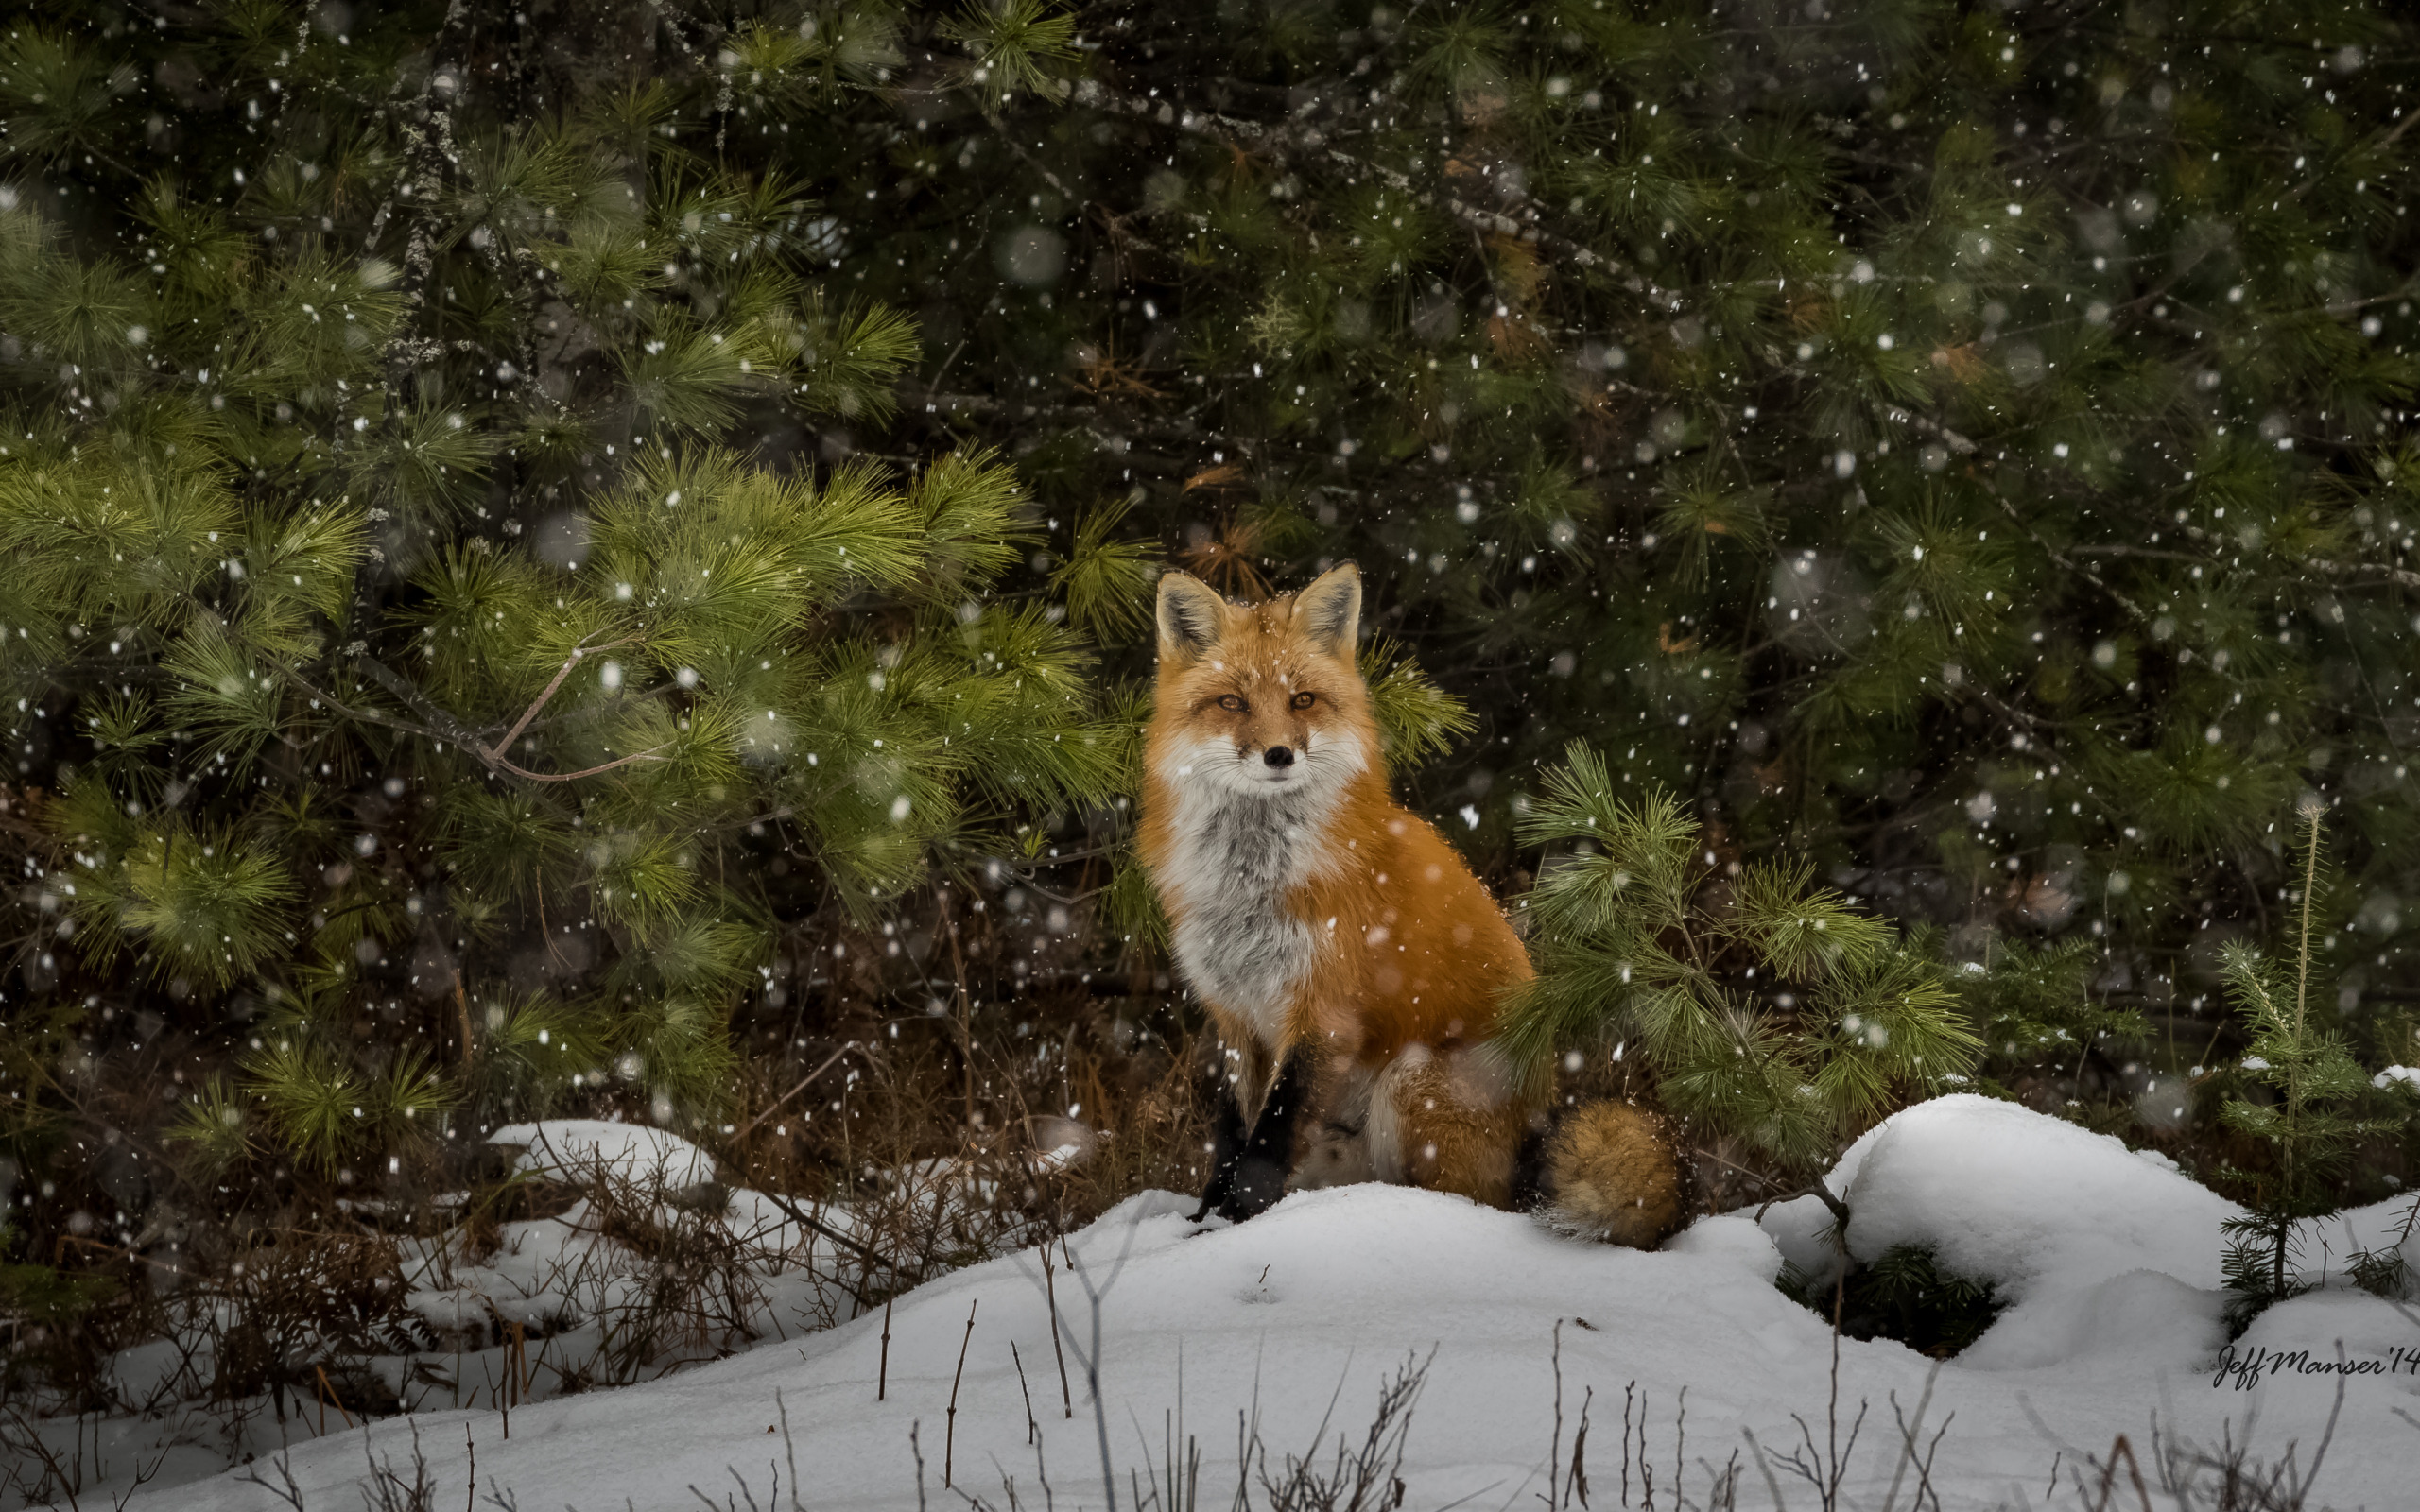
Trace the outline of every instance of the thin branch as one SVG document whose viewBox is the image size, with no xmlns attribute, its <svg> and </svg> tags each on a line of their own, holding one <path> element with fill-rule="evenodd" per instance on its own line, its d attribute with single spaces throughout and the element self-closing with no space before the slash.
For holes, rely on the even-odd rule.
<svg viewBox="0 0 2420 1512">
<path fill-rule="evenodd" d="M 1962 456 L 1973 455 L 1979 448 L 1977 442 L 1927 417 L 1913 411 L 1893 406 L 1887 410 L 1887 418 L 1909 425 L 1920 433 L 1936 437 L 1952 452 Z"/>
<path fill-rule="evenodd" d="M 1777 1204 L 1802 1196 L 1815 1195 L 1834 1216 L 1844 1246 L 1846 1229 L 1851 1219 L 1851 1212 L 1842 1200 L 1830 1192 L 1824 1181 L 1820 1178 L 1803 1189 L 1779 1195 L 1768 1200 L 1758 1211 L 1757 1217 L 1760 1222 L 1765 1211 Z"/>
<path fill-rule="evenodd" d="M 492 763 L 496 768 L 529 781 L 542 782 L 567 782 L 601 774 L 640 761 L 661 759 L 661 753 L 670 743 L 666 743 L 639 752 L 635 752 L 592 767 L 570 773 L 542 773 L 529 770 L 503 758 L 491 755 Z"/>
<path fill-rule="evenodd" d="M 451 0 L 438 36 L 432 45 L 429 69 L 417 104 L 422 121 L 406 127 L 407 166 L 395 193 L 410 201 L 399 294 L 399 316 L 386 355 L 385 399 L 388 424 L 392 425 L 400 410 L 399 398 L 410 386 L 412 369 L 424 355 L 427 340 L 412 336 L 413 321 L 424 301 L 437 252 L 432 220 L 441 201 L 447 166 L 458 159 L 453 132 L 453 112 L 469 88 L 468 73 L 457 61 L 466 50 L 474 8 L 465 0 Z M 376 245 L 396 202 L 391 196 L 376 214 L 365 245 Z"/>
<path fill-rule="evenodd" d="M 2091 564 L 2073 559 L 2054 547 L 2027 521 L 2019 510 L 1986 479 L 1983 487 L 2006 515 L 2057 565 L 2090 581 L 2138 623 L 2148 624 L 2152 618 L 2143 608 L 2112 585 Z"/>
<path fill-rule="evenodd" d="M 614 649 L 637 642 L 641 637 L 631 635 L 594 647 L 581 643 L 573 647 L 566 661 L 547 685 L 491 750 L 491 754 L 500 758 L 554 696 L 586 654 Z"/>
<path fill-rule="evenodd" d="M 1582 266 L 1622 275 L 1643 288 L 1641 278 L 1629 264 L 1538 225 L 1535 207 L 1527 207 L 1519 217 L 1476 204 L 1453 195 L 1422 189 L 1405 173 L 1330 146 L 1326 134 L 1315 126 L 1289 129 L 1122 93 L 1091 78 L 1062 86 L 1064 102 L 1148 120 L 1233 146 L 1248 146 L 1279 160 L 1308 155 L 1357 175 L 1367 174 L 1422 203 L 1443 212 L 1478 231 L 1539 245 Z"/>
<path fill-rule="evenodd" d="M 729 1138 L 735 1145 L 785 1104 L 844 1057 L 858 1049 L 856 1042 L 853 1040 L 845 1043 L 750 1120 Z"/>
<path fill-rule="evenodd" d="M 442 731 L 371 710 L 350 705 L 312 683 L 290 667 L 283 670 L 285 678 L 313 699 L 349 718 L 439 741 L 457 738 Z"/>
<path fill-rule="evenodd" d="M 847 1236 L 802 1211 L 784 1194 L 764 1190 L 759 1194 L 793 1221 L 855 1254 L 869 1267 L 881 1265 L 892 1270 L 895 1283 L 897 1267 L 862 1243 Z"/>
<path fill-rule="evenodd" d="M 2420 573 L 2384 563 L 2346 562 L 2306 557 L 2293 559 L 2294 563 L 2339 578 L 2376 574 L 2377 579 L 2406 589 L 2420 590 Z M 2233 548 L 2236 544 L 2221 536 L 2189 524 L 2177 526 L 2178 532 L 2216 550 Z"/>
<path fill-rule="evenodd" d="M 631 636 L 598 647 L 577 647 L 539 697 L 526 709 L 497 746 L 490 747 L 473 730 L 428 699 L 402 677 L 374 658 L 360 656 L 356 662 L 372 679 L 424 714 L 429 723 L 418 724 L 346 704 L 288 668 L 284 675 L 310 696 L 345 716 L 440 742 L 451 741 L 479 760 L 486 767 L 535 782 L 566 782 L 597 775 L 641 761 L 658 759 L 670 742 L 571 773 L 543 773 L 525 768 L 503 754 L 556 693 L 587 651 L 611 649 L 638 639 Z"/>
<path fill-rule="evenodd" d="M 492 767 L 496 763 L 480 737 L 448 712 L 434 703 L 407 680 L 375 658 L 365 653 L 356 657 L 357 663 L 370 679 L 420 714 L 433 728 L 429 732 L 465 747 Z"/>
</svg>

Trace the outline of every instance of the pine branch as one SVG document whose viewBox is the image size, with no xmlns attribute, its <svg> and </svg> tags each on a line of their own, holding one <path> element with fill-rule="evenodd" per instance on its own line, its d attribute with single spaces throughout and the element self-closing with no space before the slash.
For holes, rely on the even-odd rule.
<svg viewBox="0 0 2420 1512">
<path fill-rule="evenodd" d="M 2340 578 L 2368 577 L 2374 582 L 2409 590 L 2420 590 L 2420 572 L 2383 563 L 2342 562 L 2311 557 L 2294 558 L 2295 563 Z M 2172 526 L 2178 533 L 2218 551 L 2236 550 L 2236 543 L 2221 536 L 2188 524 Z"/>
<path fill-rule="evenodd" d="M 514 741 L 552 698 L 585 655 L 613 649 L 636 643 L 642 638 L 634 635 L 594 646 L 583 643 L 573 647 L 568 658 L 542 692 L 493 747 L 491 755 L 510 750 Z"/>
<path fill-rule="evenodd" d="M 585 652 L 578 648 L 537 699 L 526 709 L 505 737 L 492 747 L 475 731 L 421 695 L 418 690 L 374 658 L 359 656 L 355 663 L 390 693 L 423 713 L 429 723 L 419 724 L 348 704 L 309 682 L 290 667 L 282 674 L 307 695 L 343 715 L 441 743 L 451 742 L 491 769 L 535 782 L 568 782 L 597 775 L 640 762 L 661 759 L 668 742 L 572 773 L 542 773 L 518 765 L 504 753 L 553 696 Z"/>
<path fill-rule="evenodd" d="M 1480 232 L 1541 246 L 1583 267 L 1623 277 L 1634 291 L 1659 294 L 1630 264 L 1540 225 L 1535 204 L 1524 204 L 1518 216 L 1480 206 L 1449 193 L 1422 188 L 1406 173 L 1331 146 L 1326 133 L 1316 126 L 1277 127 L 1125 94 L 1090 78 L 1060 85 L 1063 102 L 1112 112 L 1227 144 L 1256 148 L 1279 162 L 1308 156 L 1359 178 L 1368 177 Z"/>
<path fill-rule="evenodd" d="M 420 731 L 439 740 L 448 740 L 485 761 L 485 746 L 477 734 L 380 661 L 363 650 L 354 657 L 354 664 L 386 691 L 421 715 L 427 725 Z"/>
<path fill-rule="evenodd" d="M 1986 476 L 1982 481 L 1983 489 L 2000 508 L 2054 563 L 2092 583 L 2140 625 L 2150 625 L 2152 617 L 2139 604 L 2111 585 L 2090 562 L 2078 560 L 2054 548 Z"/>
</svg>

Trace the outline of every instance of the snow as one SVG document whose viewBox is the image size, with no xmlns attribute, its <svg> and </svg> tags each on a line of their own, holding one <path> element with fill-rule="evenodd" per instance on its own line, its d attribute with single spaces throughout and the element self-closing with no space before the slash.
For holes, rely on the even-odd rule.
<svg viewBox="0 0 2420 1512">
<path fill-rule="evenodd" d="M 370 1462 L 409 1464 L 415 1427 L 437 1486 L 468 1486 L 467 1435 L 481 1489 L 525 1508 L 669 1509 L 711 1503 L 780 1508 L 802 1479 L 804 1506 L 906 1510 L 920 1504 L 910 1428 L 925 1460 L 925 1505 L 964 1505 L 941 1485 L 945 1454 L 962 1489 L 1005 1506 L 1004 1473 L 1037 1505 L 1028 1400 L 1058 1506 L 1100 1508 L 1100 1460 L 1083 1364 L 1098 1339 L 1103 1419 L 1120 1481 L 1157 1463 L 1171 1414 L 1202 1443 L 1201 1494 L 1217 1503 L 1234 1491 L 1238 1414 L 1255 1415 L 1271 1464 L 1308 1452 L 1323 1419 L 1357 1442 L 1381 1383 L 1408 1358 L 1434 1356 L 1408 1439 L 1407 1507 L 1511 1507 L 1542 1491 L 1553 1430 L 1558 1323 L 1565 1435 L 1593 1390 L 1589 1470 L 1599 1506 L 1618 1505 L 1618 1420 L 1627 1393 L 1666 1496 L 1677 1462 L 1697 1503 L 1712 1465 L 1798 1443 L 1794 1414 L 1824 1428 L 1835 1345 L 1825 1322 L 1772 1285 L 1785 1259 L 1824 1264 L 1826 1212 L 1814 1199 L 1703 1219 L 1656 1254 L 1566 1241 L 1528 1219 L 1435 1194 L 1372 1185 L 1300 1193 L 1243 1226 L 1187 1224 L 1191 1199 L 1163 1193 L 1136 1196 L 1057 1246 L 1053 1277 L 1032 1248 L 942 1277 L 835 1328 L 788 1330 L 742 1354 L 653 1381 L 519 1405 L 510 1413 L 436 1409 L 295 1445 L 286 1462 L 309 1509 L 352 1509 Z M 2228 1204 L 2117 1142 L 2011 1105 L 1957 1095 L 1905 1110 L 1857 1143 L 1829 1178 L 1853 1210 L 1848 1247 L 1867 1259 L 1896 1244 L 1928 1244 L 1947 1267 L 1994 1280 L 2012 1308 L 1966 1355 L 1941 1366 L 1890 1341 L 1839 1343 L 1843 1422 L 1861 1401 L 1872 1413 L 1846 1478 L 1843 1505 L 1878 1508 L 1899 1467 L 1893 1410 L 1925 1405 L 1925 1435 L 1946 1422 L 1936 1476 L 1946 1507 L 2043 1507 L 2054 1460 L 2071 1470 L 2123 1432 L 2140 1448 L 2153 1426 L 2213 1446 L 2226 1433 L 2271 1456 L 2298 1441 L 2304 1464 L 2323 1435 L 2340 1378 L 2275 1363 L 2277 1350 L 2373 1362 L 2375 1373 L 2351 1377 L 2313 1505 L 2400 1507 L 2420 1434 L 2394 1414 L 2420 1411 L 2420 1325 L 2410 1310 L 2342 1287 L 2342 1255 L 2393 1240 L 2408 1202 L 2342 1213 L 2311 1227 L 2308 1261 L 2337 1267 L 2325 1289 L 2271 1310 L 2234 1349 L 2271 1350 L 2256 1380 L 2221 1371 L 2218 1260 Z M 250 1512 L 286 1504 L 236 1473 L 133 1498 L 148 1512 Z M 1062 1318 L 1073 1418 L 1062 1407 L 1051 1292 Z M 1770 1500 L 1752 1467 L 1743 1506 Z M 1778 1470 L 1790 1507 L 1815 1502 Z"/>
<path fill-rule="evenodd" d="M 573 1181 L 586 1180 L 600 1169 L 613 1177 L 627 1182 L 656 1182 L 677 1189 L 713 1181 L 716 1173 L 712 1157 L 690 1142 L 649 1125 L 590 1120 L 553 1120 L 502 1126 L 490 1136 L 488 1143 L 520 1149 L 516 1168 Z"/>
<path fill-rule="evenodd" d="M 2025 1368 L 2111 1350 L 2146 1350 L 2177 1366 L 2208 1354 L 2220 1343 L 2221 1224 L 2240 1210 L 2177 1171 L 2172 1161 L 2009 1103 L 1957 1093 L 1910 1108 L 1870 1131 L 1848 1150 L 1825 1183 L 1852 1211 L 1847 1248 L 1863 1263 L 1903 1245 L 1930 1248 L 1944 1270 L 1994 1283 L 2008 1309 L 1960 1361 L 1967 1368 Z M 1832 1217 L 1820 1199 L 1808 1195 L 1773 1209 L 1765 1218 L 1785 1256 L 1817 1285 L 1829 1283 L 1838 1263 L 1825 1234 Z"/>
</svg>

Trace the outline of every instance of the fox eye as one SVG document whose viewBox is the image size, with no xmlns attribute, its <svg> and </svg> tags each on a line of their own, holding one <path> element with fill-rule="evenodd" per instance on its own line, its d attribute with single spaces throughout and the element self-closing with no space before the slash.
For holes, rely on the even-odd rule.
<svg viewBox="0 0 2420 1512">
<path fill-rule="evenodd" d="M 1232 713 L 1242 712 L 1247 707 L 1245 702 L 1241 697 L 1231 694 L 1219 697 L 1217 701 L 1219 708 Z"/>
<path fill-rule="evenodd" d="M 1307 709 L 1315 703 L 1316 696 L 1309 692 L 1302 692 L 1294 695 L 1291 699 L 1291 707 L 1296 710 Z"/>
</svg>

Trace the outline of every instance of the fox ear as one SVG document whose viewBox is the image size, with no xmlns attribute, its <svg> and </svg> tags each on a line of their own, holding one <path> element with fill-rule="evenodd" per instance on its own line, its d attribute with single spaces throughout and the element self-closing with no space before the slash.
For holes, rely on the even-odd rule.
<svg viewBox="0 0 2420 1512">
<path fill-rule="evenodd" d="M 1349 662 L 1354 658 L 1361 599 L 1361 585 L 1357 566 L 1347 561 L 1322 576 L 1298 594 L 1294 612 L 1307 637 L 1324 652 Z"/>
<path fill-rule="evenodd" d="M 1216 593 L 1201 581 L 1183 572 L 1169 571 L 1158 580 L 1157 617 L 1161 654 L 1192 660 L 1218 644 L 1225 628 L 1225 605 Z"/>
</svg>

